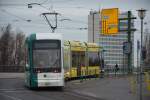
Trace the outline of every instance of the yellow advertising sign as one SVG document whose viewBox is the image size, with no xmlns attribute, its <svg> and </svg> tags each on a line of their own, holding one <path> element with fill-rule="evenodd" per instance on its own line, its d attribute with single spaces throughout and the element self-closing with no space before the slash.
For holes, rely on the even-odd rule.
<svg viewBox="0 0 150 100">
<path fill-rule="evenodd" d="M 118 33 L 118 16 L 119 12 L 118 8 L 113 8 L 109 9 L 102 9 L 101 14 L 101 33 L 105 35 L 112 35 Z"/>
</svg>

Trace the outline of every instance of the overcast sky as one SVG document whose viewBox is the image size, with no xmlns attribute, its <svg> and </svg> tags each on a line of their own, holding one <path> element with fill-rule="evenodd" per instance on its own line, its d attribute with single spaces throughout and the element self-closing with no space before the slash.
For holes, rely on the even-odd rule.
<svg viewBox="0 0 150 100">
<path fill-rule="evenodd" d="M 150 11 L 149 3 L 150 5 L 150 0 L 0 0 L 0 25 L 1 27 L 8 24 L 8 23 L 12 24 L 12 25 L 15 30 L 18 29 L 22 30 L 26 34 L 42 32 L 46 32 L 47 33 L 52 31 L 44 19 L 44 17 L 40 15 L 40 14 L 44 12 L 48 12 L 49 8 L 50 10 L 54 10 L 62 15 L 58 15 L 58 28 L 55 32 L 64 33 L 65 39 L 87 41 L 87 30 L 82 29 L 82 30 L 79 28 L 87 28 L 88 18 L 89 11 L 92 9 L 98 11 L 99 9 L 108 8 L 119 8 L 121 13 L 122 12 L 130 10 L 134 12 L 133 13 L 136 17 L 137 13 L 136 10 L 140 8 L 144 8 L 148 10 L 146 16 L 145 21 L 149 21 L 150 23 L 150 14 L 149 9 Z M 34 4 L 33 8 L 28 8 L 26 5 L 30 3 L 42 3 L 42 4 L 45 8 L 42 7 Z M 136 29 L 140 29 L 138 25 L 139 25 L 139 19 L 137 19 L 136 22 Z M 71 20 L 60 21 L 60 20 L 66 18 Z M 31 20 L 31 22 L 27 22 L 26 20 Z"/>
<path fill-rule="evenodd" d="M 149 3 L 150 5 L 150 0 L 0 0 L 0 27 L 2 27 L 8 25 L 8 23 L 12 25 L 14 31 L 15 30 L 22 30 L 25 34 L 38 33 L 50 33 L 51 31 L 50 27 L 48 25 L 41 14 L 42 13 L 54 10 L 60 14 L 58 17 L 58 29 L 55 31 L 58 33 L 63 33 L 64 35 L 64 39 L 69 40 L 74 40 L 87 41 L 87 36 L 88 30 L 85 30 L 81 28 L 86 28 L 88 27 L 87 22 L 88 24 L 88 15 L 90 10 L 94 10 L 98 11 L 99 9 L 110 8 L 119 8 L 120 12 L 124 12 L 130 10 L 133 12 L 134 16 L 138 18 L 135 21 L 135 28 L 138 30 L 135 32 L 134 47 L 134 61 L 136 66 L 136 43 L 139 38 L 140 40 L 140 21 L 138 17 L 137 17 L 137 9 L 143 8 L 147 9 L 146 18 L 145 16 L 144 22 L 145 22 L 149 23 L 143 27 L 145 28 L 149 28 L 150 26 L 150 10 Z M 28 8 L 27 4 L 29 4 L 30 3 L 42 3 L 42 7 L 38 5 L 33 5 L 33 7 L 32 8 Z M 59 21 L 62 19 L 71 19 L 69 20 Z M 53 21 L 53 20 L 50 16 L 51 22 Z M 28 23 L 27 20 L 32 20 Z"/>
</svg>

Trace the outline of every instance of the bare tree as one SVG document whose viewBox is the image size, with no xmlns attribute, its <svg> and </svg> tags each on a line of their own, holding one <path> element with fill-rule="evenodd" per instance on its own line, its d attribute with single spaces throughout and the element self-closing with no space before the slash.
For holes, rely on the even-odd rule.
<svg viewBox="0 0 150 100">
<path fill-rule="evenodd" d="M 25 40 L 25 35 L 22 33 L 24 32 L 18 31 L 17 34 L 13 33 L 11 30 L 11 26 L 10 24 L 7 26 L 2 28 L 2 34 L 0 38 L 0 65 L 23 65 L 24 61 L 25 49 L 24 50 L 25 46 L 24 47 Z"/>
<path fill-rule="evenodd" d="M 25 54 L 25 44 L 24 46 L 25 40 L 25 34 L 24 36 L 23 32 L 18 32 L 16 35 L 15 43 L 14 56 L 14 63 L 17 65 L 22 65 L 23 64 L 25 60 L 24 61 L 25 56 L 24 58 Z"/>
<path fill-rule="evenodd" d="M 14 36 L 13 38 L 14 34 L 15 33 L 11 32 L 11 25 L 9 24 L 6 28 L 2 28 L 2 35 L 0 39 L 0 50 L 1 54 L 0 58 L 1 58 L 0 60 L 0 64 L 3 65 L 8 65 L 12 63 L 12 58 L 11 60 L 12 56 L 12 55 L 14 47 Z"/>
</svg>

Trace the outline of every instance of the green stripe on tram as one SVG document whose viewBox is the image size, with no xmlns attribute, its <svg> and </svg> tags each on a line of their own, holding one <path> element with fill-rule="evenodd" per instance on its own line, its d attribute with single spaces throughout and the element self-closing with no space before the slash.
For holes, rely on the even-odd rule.
<svg viewBox="0 0 150 100">
<path fill-rule="evenodd" d="M 30 78 L 30 87 L 37 87 L 38 85 L 37 72 L 36 74 L 32 72 L 34 71 L 30 70 L 33 69 L 34 65 L 33 64 L 33 59 L 31 58 L 33 58 L 32 54 L 33 56 L 32 52 L 33 54 L 32 49 L 32 44 L 33 42 L 31 41 L 36 40 L 36 34 L 34 33 L 32 34 L 30 35 L 32 36 L 30 36 L 28 44 L 30 49 L 29 51 L 29 55 L 30 59 L 29 60 L 31 69 L 29 70 L 31 71 Z"/>
</svg>

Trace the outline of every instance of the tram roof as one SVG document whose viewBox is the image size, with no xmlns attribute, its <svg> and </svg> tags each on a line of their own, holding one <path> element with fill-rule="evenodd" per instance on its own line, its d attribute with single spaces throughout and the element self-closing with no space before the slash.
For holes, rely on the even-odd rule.
<svg viewBox="0 0 150 100">
<path fill-rule="evenodd" d="M 90 52 L 94 51 L 98 51 L 103 47 L 101 47 L 96 43 L 91 43 L 76 41 L 64 41 L 64 46 L 70 46 L 72 51 L 92 51 Z"/>
<path fill-rule="evenodd" d="M 86 47 L 84 43 L 85 42 L 75 41 L 71 41 L 67 40 L 69 41 L 64 41 L 64 45 L 74 47 Z"/>
<path fill-rule="evenodd" d="M 63 33 L 34 33 L 30 34 L 27 38 L 27 39 L 32 40 L 37 40 L 50 39 L 55 39 L 62 40 L 63 39 L 62 34 Z"/>
<path fill-rule="evenodd" d="M 102 48 L 96 43 L 86 43 L 87 47 L 92 48 Z"/>
</svg>

